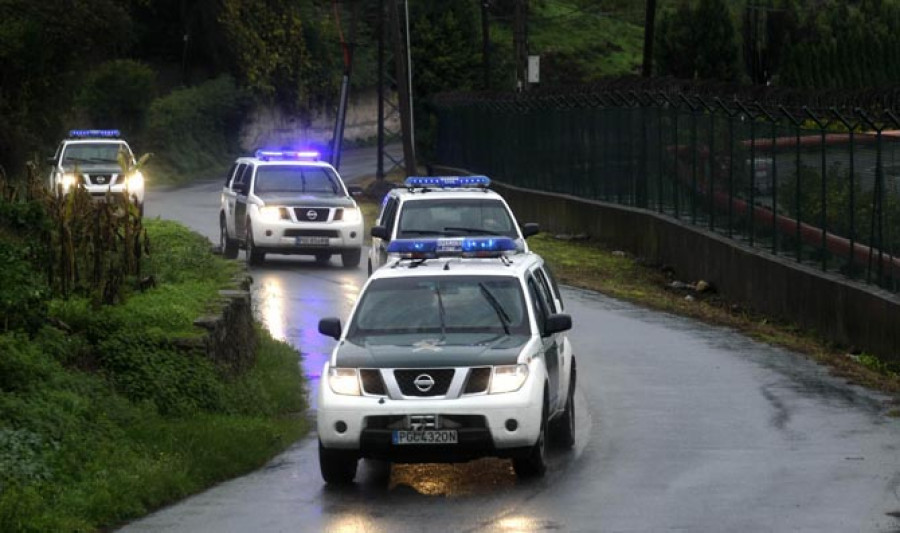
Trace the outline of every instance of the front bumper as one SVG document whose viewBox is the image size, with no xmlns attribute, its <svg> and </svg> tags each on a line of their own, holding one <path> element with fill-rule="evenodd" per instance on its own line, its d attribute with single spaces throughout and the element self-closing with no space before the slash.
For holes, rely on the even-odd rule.
<svg viewBox="0 0 900 533">
<path fill-rule="evenodd" d="M 325 252 L 334 252 L 360 250 L 363 243 L 363 222 L 353 223 L 335 221 L 323 223 L 299 223 L 287 220 L 268 222 L 260 221 L 252 221 L 253 239 L 254 245 L 259 249 L 270 253 L 291 254 L 315 254 Z"/>
<path fill-rule="evenodd" d="M 137 204 L 142 204 L 144 200 L 144 188 L 139 188 L 135 190 L 128 189 L 123 185 L 115 185 L 111 186 L 105 185 L 82 185 L 89 194 L 96 200 L 102 200 L 106 198 L 107 194 L 114 196 L 125 196 L 127 192 L 129 197 L 135 200 Z"/>
<path fill-rule="evenodd" d="M 454 462 L 489 456 L 508 457 L 520 455 L 534 445 L 538 438 L 543 400 L 543 388 L 535 385 L 536 380 L 533 375 L 520 390 L 511 393 L 470 395 L 454 399 L 412 399 L 394 400 L 384 397 L 337 395 L 324 381 L 319 388 L 317 427 L 319 437 L 324 447 L 357 451 L 361 457 L 384 459 L 396 462 Z M 384 419 L 401 419 L 412 415 L 433 415 L 450 420 L 468 420 L 457 428 L 458 444 L 398 445 L 393 443 L 393 433 L 397 426 L 385 427 Z M 515 420 L 515 430 L 507 429 L 508 420 Z M 329 375 L 326 367 L 323 376 Z"/>
</svg>

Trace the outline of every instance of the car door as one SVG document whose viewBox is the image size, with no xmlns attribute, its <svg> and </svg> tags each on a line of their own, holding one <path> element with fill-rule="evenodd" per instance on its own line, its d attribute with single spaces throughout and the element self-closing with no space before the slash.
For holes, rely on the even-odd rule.
<svg viewBox="0 0 900 533">
<path fill-rule="evenodd" d="M 235 194 L 234 220 L 235 228 L 235 236 L 239 239 L 243 240 L 246 235 L 246 224 L 248 197 L 250 187 L 250 183 L 254 168 L 254 164 L 245 164 L 243 169 L 239 171 L 233 183 L 232 188 Z"/>
<path fill-rule="evenodd" d="M 221 209 L 225 219 L 226 228 L 230 236 L 235 236 L 234 216 L 235 200 L 235 193 L 232 189 L 232 184 L 235 178 L 237 172 L 243 169 L 243 165 L 236 163 L 235 162 L 226 174 L 225 181 L 223 187 L 221 199 Z"/>
<path fill-rule="evenodd" d="M 393 236 L 395 226 L 395 222 L 399 204 L 399 199 L 393 196 L 389 196 L 377 221 L 377 225 L 385 227 L 389 236 Z M 377 269 L 387 261 L 387 246 L 390 241 L 372 236 L 372 246 L 374 258 L 373 263 L 373 269 Z"/>
<path fill-rule="evenodd" d="M 559 375 L 561 348 L 558 343 L 556 334 L 545 335 L 546 318 L 552 313 L 552 299 L 548 299 L 534 271 L 529 276 L 527 282 L 537 325 L 541 338 L 543 355 L 548 375 L 549 387 L 548 393 L 551 410 L 555 410 L 560 399 L 559 390 L 560 386 Z"/>
</svg>

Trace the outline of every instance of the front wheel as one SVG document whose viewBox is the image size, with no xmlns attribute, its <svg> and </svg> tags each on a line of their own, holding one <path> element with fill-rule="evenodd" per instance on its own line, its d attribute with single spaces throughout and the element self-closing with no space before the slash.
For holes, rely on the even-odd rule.
<svg viewBox="0 0 900 533">
<path fill-rule="evenodd" d="M 358 462 L 358 458 L 353 452 L 342 450 L 329 449 L 324 447 L 320 440 L 318 450 L 321 475 L 326 483 L 338 485 L 346 485 L 352 483 L 356 474 Z"/>
<path fill-rule="evenodd" d="M 238 256 L 239 246 L 237 240 L 228 237 L 226 222 L 224 216 L 220 218 L 220 246 L 224 258 L 229 259 L 234 259 Z"/>
<path fill-rule="evenodd" d="M 357 249 L 355 250 L 345 251 L 341 253 L 342 265 L 347 268 L 354 268 L 358 266 L 361 260 L 361 249 Z"/>
<path fill-rule="evenodd" d="M 541 477 L 545 474 L 547 466 L 546 445 L 548 400 L 545 392 L 544 403 L 541 415 L 540 432 L 536 442 L 524 457 L 517 457 L 513 459 L 513 467 L 516 474 L 519 478 L 534 478 Z"/>
<path fill-rule="evenodd" d="M 246 247 L 246 256 L 248 264 L 252 266 L 262 265 L 265 257 L 265 252 L 259 250 L 254 244 L 252 229 L 249 223 L 247 224 Z"/>
</svg>

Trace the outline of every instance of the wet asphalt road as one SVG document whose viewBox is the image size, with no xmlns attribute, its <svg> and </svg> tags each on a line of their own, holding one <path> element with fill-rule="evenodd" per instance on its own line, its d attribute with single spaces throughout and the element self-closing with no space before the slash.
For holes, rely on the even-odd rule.
<svg viewBox="0 0 900 533">
<path fill-rule="evenodd" d="M 564 297 L 575 324 L 571 334 L 580 368 L 576 412 L 578 435 L 574 452 L 553 452 L 547 477 L 536 482 L 518 483 L 508 461 L 488 459 L 461 465 L 389 465 L 363 461 L 356 485 L 340 491 L 325 486 L 319 477 L 315 435 L 310 435 L 257 472 L 223 484 L 124 527 L 126 532 L 408 532 L 467 531 L 477 532 L 596 531 L 623 532 L 687 531 L 696 532 L 861 532 L 900 531 L 900 420 L 886 416 L 887 398 L 847 384 L 802 357 L 749 340 L 734 332 L 635 307 L 586 291 L 564 289 Z M 315 332 L 319 316 L 346 316 L 365 277 L 365 269 L 344 270 L 336 257 L 328 267 L 317 266 L 310 258 L 276 258 L 253 271 L 255 312 L 274 334 L 302 350 L 303 368 L 314 386 L 334 341 Z M 216 240 L 219 181 L 172 191 L 153 191 L 147 201 L 147 215 L 178 219 Z M 371 171 L 361 153 L 357 170 L 346 156 L 343 170 L 348 179 Z"/>
</svg>

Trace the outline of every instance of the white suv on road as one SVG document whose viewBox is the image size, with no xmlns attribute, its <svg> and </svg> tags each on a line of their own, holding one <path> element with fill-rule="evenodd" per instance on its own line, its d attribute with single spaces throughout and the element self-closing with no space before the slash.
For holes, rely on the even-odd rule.
<svg viewBox="0 0 900 533">
<path fill-rule="evenodd" d="M 392 189 L 384 198 L 374 226 L 371 230 L 372 240 L 368 255 L 368 270 L 369 274 L 383 265 L 390 259 L 387 250 L 389 243 L 396 239 L 411 239 L 429 237 L 455 237 L 496 235 L 515 239 L 520 251 L 529 251 L 525 239 L 539 232 L 539 226 L 535 223 L 526 223 L 520 228 L 512 211 L 502 196 L 489 189 L 490 179 L 485 176 L 428 176 L 406 178 L 405 187 Z"/>
<path fill-rule="evenodd" d="M 226 258 L 236 258 L 239 248 L 245 248 L 248 262 L 253 265 L 261 264 L 268 253 L 314 256 L 319 263 L 327 263 L 333 254 L 340 254 L 344 267 L 356 267 L 360 264 L 363 238 L 363 220 L 359 208 L 336 170 L 329 163 L 319 161 L 317 152 L 260 150 L 252 157 L 239 157 L 227 174 L 221 197 L 221 208 L 219 217 L 221 250 Z"/>
<path fill-rule="evenodd" d="M 321 318 L 318 331 L 339 341 L 324 367 L 318 397 L 317 422 L 321 474 L 326 482 L 341 484 L 353 481 L 360 457 L 406 463 L 429 462 L 462 462 L 485 456 L 512 458 L 515 472 L 521 477 L 540 476 L 545 473 L 548 436 L 569 449 L 575 442 L 574 393 L 577 373 L 572 347 L 565 333 L 573 323 L 564 310 L 558 288 L 539 255 L 519 252 L 513 239 L 502 237 L 477 237 L 458 239 L 393 240 L 388 251 L 402 257 L 396 265 L 375 270 L 363 288 L 345 328 L 338 318 Z"/>
<path fill-rule="evenodd" d="M 59 143 L 54 156 L 50 158 L 51 168 L 49 183 L 51 189 L 65 194 L 72 188 L 78 186 L 83 187 L 97 200 L 105 200 L 107 193 L 116 196 L 127 196 L 134 201 L 142 215 L 145 191 L 144 177 L 140 171 L 135 169 L 136 161 L 133 153 L 127 142 L 121 138 L 119 130 L 71 130 L 67 138 Z"/>
</svg>

